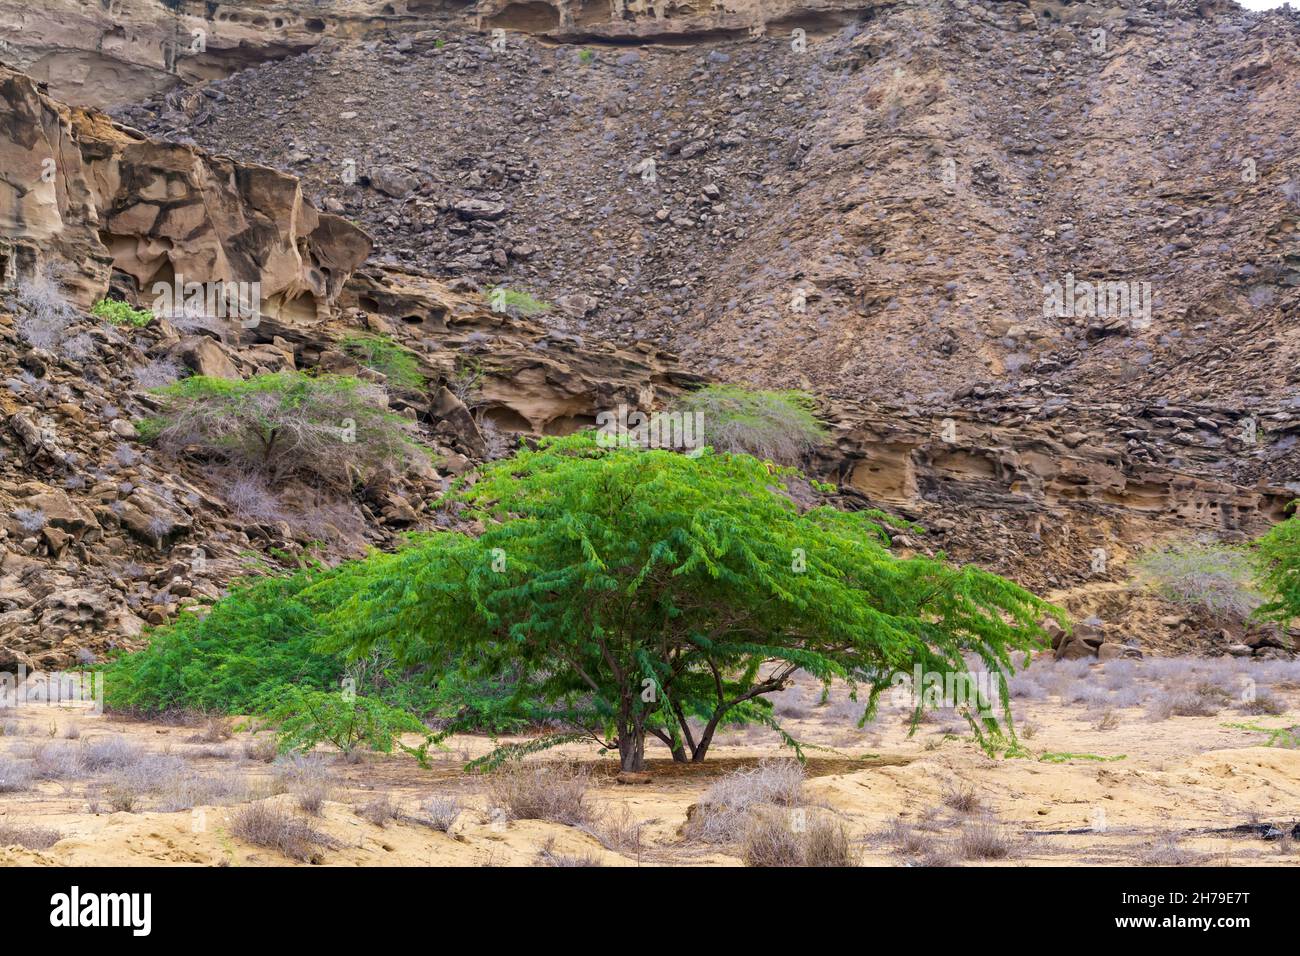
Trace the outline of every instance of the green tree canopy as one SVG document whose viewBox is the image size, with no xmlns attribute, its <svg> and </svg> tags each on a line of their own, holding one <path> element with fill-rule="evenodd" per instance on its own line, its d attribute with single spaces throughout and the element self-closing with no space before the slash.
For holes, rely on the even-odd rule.
<svg viewBox="0 0 1300 956">
<path fill-rule="evenodd" d="M 795 474 L 742 454 L 681 455 L 669 451 L 600 448 L 590 432 L 541 442 L 539 447 L 487 466 L 459 495 L 485 526 L 481 535 L 439 532 L 415 539 L 411 547 L 350 565 L 332 579 L 334 640 L 360 654 L 382 640 L 406 663 L 484 678 L 514 672 L 514 704 L 618 749 L 624 770 L 643 768 L 648 735 L 660 739 L 678 760 L 703 760 L 720 724 L 755 721 L 779 729 L 765 696 L 782 688 L 796 670 L 870 689 L 863 719 L 896 673 L 910 673 L 914 665 L 945 675 L 969 670 L 963 654 L 977 655 L 992 671 L 1008 672 L 1011 652 L 1041 645 L 1043 616 L 1062 613 L 1009 581 L 980 570 L 924 557 L 898 558 L 889 551 L 889 519 L 881 513 L 850 513 L 824 506 L 803 511 L 784 491 Z M 981 740 L 1001 726 L 991 710 L 970 719 Z M 1003 716 L 1011 717 L 1004 688 Z"/>
<path fill-rule="evenodd" d="M 1274 526 L 1257 544 L 1255 559 L 1259 583 L 1268 600 L 1255 611 L 1258 617 L 1279 622 L 1286 627 L 1300 614 L 1300 517 L 1294 516 Z"/>
</svg>

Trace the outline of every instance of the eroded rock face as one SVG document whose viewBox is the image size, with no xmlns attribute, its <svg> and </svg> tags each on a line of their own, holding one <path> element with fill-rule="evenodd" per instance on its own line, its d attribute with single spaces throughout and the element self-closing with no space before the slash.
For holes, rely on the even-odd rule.
<svg viewBox="0 0 1300 956">
<path fill-rule="evenodd" d="M 304 200 L 298 179 L 275 170 L 212 156 L 194 148 L 157 142 L 113 123 L 101 113 L 65 107 L 39 91 L 31 79 L 0 68 L 0 106 L 6 117 L 0 131 L 0 164 L 8 173 L 0 183 L 0 233 L 11 252 L 0 250 L 10 281 L 58 262 L 58 279 L 83 309 L 107 292 L 111 269 L 132 278 L 142 301 L 153 301 L 155 284 L 198 283 L 249 283 L 249 303 L 268 316 L 316 315 L 332 305 L 348 276 L 368 255 L 371 243 L 365 234 L 339 217 L 320 213 Z M 252 283 L 256 283 L 260 302 L 251 303 Z"/>
<path fill-rule="evenodd" d="M 0 60 L 48 84 L 52 94 L 65 102 L 102 107 L 135 101 L 179 85 L 218 78 L 255 64 L 302 52 L 329 37 L 358 37 L 456 13 L 467 5 L 441 0 L 289 0 L 280 3 L 267 0 L 40 0 L 0 0 Z"/>
<path fill-rule="evenodd" d="M 802 29 L 805 35 L 828 33 L 867 16 L 874 8 L 893 5 L 879 0 L 483 0 L 476 7 L 480 26 L 547 35 L 558 39 L 668 40 L 676 38 L 711 40 L 753 37 Z"/>
<path fill-rule="evenodd" d="M 700 378 L 684 370 L 676 358 L 646 343 L 630 348 L 615 348 L 550 330 L 542 324 L 504 312 L 493 312 L 482 292 L 456 292 L 437 280 L 399 272 L 380 270 L 359 272 L 349 282 L 340 301 L 343 307 L 359 313 L 359 320 L 405 341 L 442 380 L 462 383 L 488 422 L 501 431 L 540 434 L 564 434 L 595 424 L 596 412 L 623 404 L 641 408 L 656 407 Z"/>
<path fill-rule="evenodd" d="M 1186 455 L 1173 464 L 1153 461 L 1136 454 L 1144 443 L 1127 436 L 1139 431 L 1153 448 L 1169 443 L 1169 430 L 1112 413 L 1105 423 L 1082 411 L 1064 421 L 1004 421 L 991 409 L 980 417 L 939 418 L 903 408 L 844 403 L 831 412 L 839 419 L 834 442 L 820 450 L 816 469 L 839 483 L 847 492 L 916 520 L 929 531 L 925 536 L 902 536 L 914 546 L 941 550 L 1009 574 L 1039 590 L 1127 578 L 1125 559 L 1137 550 L 1171 539 L 1208 533 L 1225 540 L 1248 540 L 1283 518 L 1296 489 L 1265 477 L 1231 482 L 1216 472 L 1214 457 Z"/>
<path fill-rule="evenodd" d="M 107 288 L 110 256 L 98 237 L 99 213 L 70 112 L 40 93 L 30 78 L 0 67 L 0 170 L 4 171 L 0 179 L 0 286 L 11 288 L 21 279 L 29 279 L 41 270 L 46 259 L 56 257 L 69 266 L 65 280 L 80 301 L 88 303 L 98 289 Z"/>
</svg>

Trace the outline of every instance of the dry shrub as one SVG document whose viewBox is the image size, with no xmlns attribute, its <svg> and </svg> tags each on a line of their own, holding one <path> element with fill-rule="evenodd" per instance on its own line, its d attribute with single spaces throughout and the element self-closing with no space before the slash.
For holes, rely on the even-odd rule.
<svg viewBox="0 0 1300 956">
<path fill-rule="evenodd" d="M 35 777 L 41 780 L 67 780 L 77 776 L 81 766 L 76 749 L 72 745 L 39 743 L 31 746 L 27 754 L 32 763 L 31 768 Z"/>
<path fill-rule="evenodd" d="M 420 454 L 410 437 L 412 423 L 389 410 L 386 391 L 372 383 L 346 376 L 287 371 L 262 373 L 235 382 L 206 376 L 190 376 L 156 391 L 162 410 L 148 430 L 161 448 L 180 454 L 196 451 L 241 472 L 257 474 L 273 489 L 293 477 L 345 492 L 350 490 L 358 476 L 367 481 L 381 481 L 415 466 Z"/>
<path fill-rule="evenodd" d="M 318 856 L 319 849 L 337 847 L 337 842 L 304 819 L 293 815 L 279 806 L 264 802 L 251 804 L 235 812 L 232 817 L 231 833 L 236 837 L 254 845 L 274 850 L 289 858 L 302 862 L 314 861 Z"/>
<path fill-rule="evenodd" d="M 588 800 L 589 773 L 582 768 L 559 763 L 536 761 L 507 765 L 491 775 L 488 786 L 491 805 L 506 810 L 512 819 L 541 819 L 575 826 L 589 823 L 594 815 Z"/>
<path fill-rule="evenodd" d="M 1171 712 L 1177 716 L 1215 716 L 1222 708 L 1222 699 L 1218 693 L 1212 694 L 1198 691 L 1190 693 L 1182 693 L 1175 695 L 1171 705 Z"/>
<path fill-rule="evenodd" d="M 943 798 L 943 803 L 950 808 L 962 813 L 972 813 L 980 809 L 981 801 L 976 791 L 972 785 L 964 783 L 958 783 L 947 786 Z"/>
<path fill-rule="evenodd" d="M 18 846 L 33 850 L 42 850 L 47 849 L 62 839 L 62 835 L 54 829 L 36 826 L 25 826 L 0 823 L 0 847 L 13 846 Z"/>
<path fill-rule="evenodd" d="M 1094 725 L 1094 729 L 1101 731 L 1109 731 L 1120 727 L 1120 719 L 1113 709 L 1108 709 L 1103 711 Z"/>
<path fill-rule="evenodd" d="M 335 785 L 335 778 L 325 763 L 317 757 L 296 755 L 277 759 L 273 769 L 272 785 L 275 793 L 290 793 L 294 795 L 301 811 L 317 816 L 322 810 L 325 802 L 331 798 Z"/>
<path fill-rule="evenodd" d="M 112 812 L 123 812 L 134 813 L 139 805 L 140 795 L 136 790 L 127 787 L 117 786 L 108 786 L 104 792 L 105 800 Z"/>
<path fill-rule="evenodd" d="M 80 748 L 80 761 L 83 768 L 89 771 L 96 771 L 128 767 L 139 762 L 144 758 L 145 752 L 142 746 L 117 736 L 99 736 L 83 741 Z"/>
<path fill-rule="evenodd" d="M 690 811 L 686 831 L 689 837 L 708 843 L 729 843 L 739 839 L 744 831 L 749 813 L 752 809 L 763 806 L 795 807 L 801 803 L 805 770 L 796 760 L 782 758 L 763 761 L 753 769 L 737 771 L 719 780 Z"/>
<path fill-rule="evenodd" d="M 464 807 L 461 801 L 454 796 L 440 795 L 435 795 L 423 804 L 420 822 L 434 829 L 444 833 L 449 832 Z"/>
<path fill-rule="evenodd" d="M 200 733 L 191 738 L 191 742 L 206 743 L 219 743 L 230 739 L 233 735 L 232 720 L 227 717 L 211 717 L 206 720 Z"/>
<path fill-rule="evenodd" d="M 1144 850 L 1138 859 L 1141 864 L 1147 866 L 1182 866 L 1190 864 L 1196 859 L 1195 855 L 1185 850 L 1178 844 L 1177 837 L 1173 835 L 1167 835 L 1158 842 Z"/>
<path fill-rule="evenodd" d="M 599 859 L 592 854 L 573 855 L 563 854 L 556 851 L 554 847 L 554 839 L 550 838 L 538 854 L 538 860 L 541 865 L 552 867 L 599 867 L 603 865 Z"/>
<path fill-rule="evenodd" d="M 1244 549 L 1218 544 L 1202 544 L 1187 542 L 1161 550 L 1147 552 L 1136 559 L 1134 566 L 1143 582 L 1169 601 L 1183 607 L 1204 610 L 1212 615 L 1233 618 L 1246 618 L 1263 600 L 1255 589 L 1249 553 Z"/>
<path fill-rule="evenodd" d="M 981 821 L 965 826 L 957 839 L 955 848 L 958 855 L 964 860 L 995 860 L 1006 859 L 1016 854 L 1019 846 L 1003 827 L 992 821 Z"/>
<path fill-rule="evenodd" d="M 897 852 L 910 856 L 920 855 L 928 849 L 932 841 L 923 833 L 911 825 L 900 820 L 894 820 L 884 834 L 884 838 L 893 845 Z"/>
<path fill-rule="evenodd" d="M 642 848 L 642 832 L 647 821 L 638 820 L 627 805 L 621 805 L 617 811 L 607 810 L 594 825 L 588 828 L 588 832 L 599 840 L 605 848 L 624 853 L 639 853 Z"/>
<path fill-rule="evenodd" d="M 382 794 L 375 797 L 364 804 L 355 808 L 356 814 L 375 826 L 384 827 L 390 822 L 401 817 L 401 813 L 388 794 Z"/>
<path fill-rule="evenodd" d="M 1287 713 L 1288 707 L 1286 703 L 1269 691 L 1260 691 L 1251 699 L 1238 702 L 1238 709 L 1247 714 L 1256 715 L 1278 716 Z"/>
<path fill-rule="evenodd" d="M 150 791 L 157 796 L 155 809 L 165 813 L 191 809 L 197 806 L 221 805 L 245 801 L 250 795 L 249 786 L 243 778 L 225 775 L 207 776 L 188 769 L 149 787 Z"/>
<path fill-rule="evenodd" d="M 802 809 L 779 811 L 768 808 L 749 815 L 741 839 L 741 856 L 748 867 L 847 867 L 856 865 L 856 856 L 846 830 L 840 822 L 825 814 L 812 815 Z"/>
<path fill-rule="evenodd" d="M 31 788 L 33 773 L 28 765 L 7 757 L 0 757 L 0 794 L 26 791 Z"/>
<path fill-rule="evenodd" d="M 278 746 L 275 736 L 258 736 L 243 742 L 243 754 L 247 759 L 265 763 L 269 763 L 275 759 L 278 753 Z"/>
</svg>

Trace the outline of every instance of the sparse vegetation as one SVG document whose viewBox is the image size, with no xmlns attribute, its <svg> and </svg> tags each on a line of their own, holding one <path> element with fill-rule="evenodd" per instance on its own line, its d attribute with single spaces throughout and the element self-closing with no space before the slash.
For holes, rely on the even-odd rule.
<svg viewBox="0 0 1300 956">
<path fill-rule="evenodd" d="M 576 766 L 547 761 L 523 761 L 501 767 L 488 776 L 488 796 L 491 807 L 503 809 L 511 819 L 539 819 L 575 826 L 589 823 L 594 816 L 588 797 L 590 780 L 588 771 Z"/>
<path fill-rule="evenodd" d="M 970 784 L 958 783 L 949 787 L 944 794 L 943 801 L 946 806 L 961 813 L 969 814 L 979 810 L 982 804 L 977 792 Z"/>
<path fill-rule="evenodd" d="M 335 780 L 324 761 L 314 756 L 306 755 L 292 755 L 279 758 L 273 768 L 273 782 L 276 792 L 293 794 L 300 810 L 311 815 L 319 815 L 335 790 Z"/>
<path fill-rule="evenodd" d="M 414 354 L 387 335 L 368 334 L 347 337 L 342 340 L 340 347 L 363 366 L 383 375 L 390 384 L 399 387 L 418 389 L 425 385 L 425 378 L 419 369 L 419 361 Z"/>
<path fill-rule="evenodd" d="M 0 794 L 21 792 L 27 790 L 31 787 L 33 774 L 28 765 L 4 756 L 0 756 Z"/>
<path fill-rule="evenodd" d="M 68 327 L 76 320 L 77 313 L 65 299 L 57 281 L 48 274 L 42 274 L 32 279 L 20 282 L 17 291 L 18 313 L 15 326 L 21 336 L 31 347 L 56 351 L 65 340 Z"/>
<path fill-rule="evenodd" d="M 33 850 L 46 850 L 62 839 L 62 834 L 52 828 L 27 825 L 17 825 L 0 822 L 0 847 L 18 846 Z"/>
<path fill-rule="evenodd" d="M 1019 848 L 1017 841 L 1010 836 L 1002 826 L 992 821 L 976 821 L 963 827 L 956 841 L 957 855 L 966 860 L 975 861 L 1002 860 L 1015 855 Z"/>
<path fill-rule="evenodd" d="M 777 812 L 769 808 L 755 813 L 748 818 L 742 835 L 740 851 L 746 867 L 847 867 L 856 865 L 855 853 L 844 826 L 826 813 L 814 814 L 802 809 Z"/>
<path fill-rule="evenodd" d="M 530 316 L 539 314 L 549 311 L 552 306 L 524 291 L 510 289 L 503 286 L 492 287 L 487 296 L 488 302 L 493 311 L 502 312 L 513 311 L 524 316 Z"/>
<path fill-rule="evenodd" d="M 409 437 L 410 422 L 389 411 L 383 389 L 352 377 L 277 371 L 237 381 L 194 375 L 154 391 L 164 405 L 158 416 L 138 423 L 140 435 L 175 453 L 192 449 L 242 471 L 257 473 L 274 485 L 295 477 L 344 491 L 363 481 L 375 481 L 405 471 L 421 451 Z"/>
<path fill-rule="evenodd" d="M 143 328 L 154 320 L 154 314 L 148 310 L 135 309 L 124 301 L 111 299 L 103 299 L 95 303 L 92 309 L 92 314 L 107 321 L 116 326 L 125 326 L 135 328 Z"/>
<path fill-rule="evenodd" d="M 232 816 L 231 831 L 234 836 L 254 845 L 274 850 L 291 859 L 307 862 L 318 856 L 320 850 L 337 846 L 336 841 L 303 819 L 295 816 L 273 802 L 265 801 L 240 808 Z"/>
<path fill-rule="evenodd" d="M 804 769 L 796 760 L 765 760 L 755 768 L 736 771 L 714 784 L 688 815 L 686 835 L 706 843 L 733 843 L 740 839 L 750 815 L 759 807 L 770 806 L 793 808 L 802 805 L 802 789 L 805 776 Z"/>
<path fill-rule="evenodd" d="M 1252 584 L 1252 570 L 1248 554 L 1242 550 L 1223 545 L 1186 543 L 1144 553 L 1134 563 L 1140 579 L 1168 601 L 1183 607 L 1196 608 L 1221 617 L 1246 618 L 1263 602 Z"/>
<path fill-rule="evenodd" d="M 677 403 L 680 411 L 701 415 L 704 443 L 721 452 L 742 453 L 788 465 L 797 465 L 809 450 L 825 440 L 827 432 L 815 416 L 815 405 L 812 397 L 800 392 L 753 391 L 732 385 L 712 385 L 686 395 Z"/>
<path fill-rule="evenodd" d="M 388 794 L 379 794 L 356 808 L 356 814 L 374 826 L 384 827 L 403 816 Z"/>
<path fill-rule="evenodd" d="M 422 804 L 422 815 L 419 820 L 433 829 L 446 833 L 450 831 L 456 820 L 464 809 L 462 802 L 456 797 L 444 795 L 434 795 Z"/>
</svg>

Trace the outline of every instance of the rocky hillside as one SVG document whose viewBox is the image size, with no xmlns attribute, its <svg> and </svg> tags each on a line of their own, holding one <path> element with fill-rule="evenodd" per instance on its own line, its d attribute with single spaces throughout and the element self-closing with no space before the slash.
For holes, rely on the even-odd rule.
<svg viewBox="0 0 1300 956">
<path fill-rule="evenodd" d="M 296 179 L 268 168 L 245 165 L 188 147 L 155 143 L 110 123 L 105 116 L 60 106 L 19 73 L 0 71 L 0 102 L 13 120 L 0 152 L 8 177 L 0 201 L 0 367 L 6 375 L 0 403 L 5 438 L 0 477 L 0 666 L 53 667 L 133 641 L 146 623 L 164 623 L 189 601 L 214 598 L 233 577 L 264 565 L 353 552 L 364 545 L 389 543 L 396 533 L 455 519 L 435 509 L 449 478 L 508 446 L 498 421 L 520 432 L 560 428 L 575 411 L 615 404 L 653 404 L 691 380 L 651 347 L 625 351 L 583 346 L 425 277 L 359 269 L 371 244 L 364 232 L 305 203 Z M 159 407 L 150 390 L 189 372 L 233 380 L 260 373 L 311 369 L 360 376 L 389 387 L 388 407 L 410 420 L 433 455 L 432 467 L 392 484 L 368 487 L 357 500 L 337 501 L 306 485 L 273 490 L 200 457 L 162 454 L 140 440 L 134 423 Z M 258 322 L 178 315 L 140 328 L 109 323 L 86 310 L 112 288 L 147 304 L 153 284 L 235 282 L 249 275 L 261 283 Z M 424 384 L 391 383 L 345 347 L 357 335 L 383 335 L 411 350 Z M 58 176 L 42 179 L 43 162 L 57 156 Z"/>
<path fill-rule="evenodd" d="M 222 586 L 234 566 L 199 583 L 176 562 L 201 539 L 267 552 L 321 538 L 303 526 L 244 521 L 200 462 L 163 462 L 128 436 L 159 363 L 233 377 L 276 368 L 359 370 L 338 342 L 359 330 L 390 335 L 418 354 L 428 389 L 390 388 L 392 407 L 415 422 L 437 453 L 436 473 L 358 508 L 334 546 L 347 549 L 429 521 L 441 480 L 500 450 L 503 435 L 566 432 L 620 402 L 645 408 L 705 378 L 807 389 L 818 396 L 834 437 L 809 465 L 843 487 L 845 504 L 885 507 L 927 526 L 903 546 L 946 551 L 1115 616 L 1129 638 L 1157 643 L 1186 622 L 1110 598 L 1136 551 L 1174 537 L 1244 540 L 1276 521 L 1299 489 L 1296 313 L 1300 292 L 1300 162 L 1296 155 L 1300 20 L 1293 11 L 1251 15 L 1230 3 L 767 2 L 325 3 L 52 0 L 39 23 L 25 5 L 0 0 L 0 59 L 48 83 L 46 92 L 6 70 L 0 92 L 15 118 L 0 136 L 0 257 L 8 285 L 57 263 L 66 297 L 83 311 L 109 289 L 143 306 L 155 280 L 262 281 L 265 317 L 257 328 L 112 330 L 80 313 L 58 342 L 86 339 L 73 351 L 35 347 L 21 331 L 34 305 L 9 297 L 0 360 L 11 386 L 0 398 L 16 450 L 0 464 L 0 512 L 40 511 L 48 521 L 33 532 L 12 518 L 0 572 L 0 609 L 20 631 L 0 644 L 48 662 L 172 614 L 178 589 Z M 159 539 L 143 506 L 137 532 L 113 512 L 152 494 L 174 529 Z M 490 309 L 497 286 L 533 296 L 540 312 Z M 50 602 L 79 580 L 100 602 L 77 611 Z M 73 463 L 41 451 L 49 418 Z M 110 117 L 57 102 L 111 106 Z M 1100 311 L 1083 289 L 1102 287 Z"/>
</svg>

